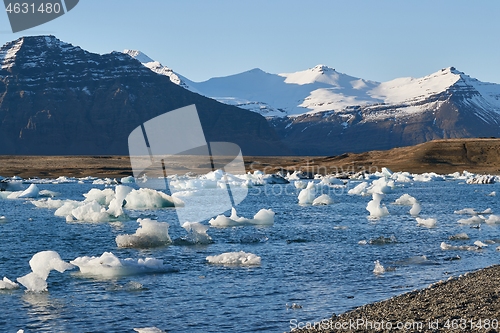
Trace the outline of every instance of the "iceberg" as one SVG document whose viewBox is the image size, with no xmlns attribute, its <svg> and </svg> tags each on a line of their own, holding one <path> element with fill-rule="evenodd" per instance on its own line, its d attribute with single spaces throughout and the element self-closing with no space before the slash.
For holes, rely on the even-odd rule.
<svg viewBox="0 0 500 333">
<path fill-rule="evenodd" d="M 313 181 L 310 181 L 305 189 L 303 189 L 300 191 L 298 196 L 299 204 L 303 205 L 310 204 L 314 201 L 315 195 L 315 185 Z"/>
<path fill-rule="evenodd" d="M 169 227 L 169 223 L 155 221 L 148 218 L 144 219 L 139 218 L 137 221 L 140 225 L 140 226 L 133 235 L 118 235 L 115 240 L 119 248 L 149 248 L 163 246 L 170 244 L 172 242 L 168 231 Z"/>
<path fill-rule="evenodd" d="M 312 204 L 313 206 L 320 205 L 328 205 L 333 204 L 333 200 L 331 198 L 328 194 L 323 194 L 313 200 Z"/>
<path fill-rule="evenodd" d="M 371 217 L 379 218 L 384 216 L 389 215 L 389 212 L 385 205 L 381 205 L 381 201 L 384 197 L 384 194 L 377 193 L 373 193 L 372 196 L 372 200 L 368 203 L 366 208 L 369 212 Z"/>
<path fill-rule="evenodd" d="M 0 290 L 9 290 L 18 289 L 19 287 L 19 285 L 5 277 L 0 282 Z"/>
<path fill-rule="evenodd" d="M 29 262 L 32 272 L 22 277 L 17 278 L 17 281 L 25 287 L 26 287 L 28 291 L 38 292 L 47 291 L 47 279 L 49 274 L 52 270 L 56 270 L 61 273 L 69 269 L 75 268 L 74 266 L 62 260 L 59 254 L 54 251 L 43 251 L 35 254 Z"/>
<path fill-rule="evenodd" d="M 130 209 L 150 209 L 172 207 L 179 207 L 183 206 L 183 201 L 175 197 L 172 197 L 162 192 L 151 189 L 145 188 L 141 188 L 137 190 L 133 190 L 126 196 L 125 201 L 126 201 L 125 208 Z"/>
<path fill-rule="evenodd" d="M 215 218 L 212 218 L 209 222 L 209 224 L 215 227 L 222 227 L 245 226 L 253 226 L 257 225 L 268 226 L 274 224 L 274 217 L 275 213 L 270 209 L 261 209 L 255 214 L 253 219 L 249 219 L 242 217 L 238 216 L 235 208 L 233 207 L 231 211 L 231 216 L 227 217 L 224 215 L 219 215 Z"/>
<path fill-rule="evenodd" d="M 432 228 L 436 226 L 437 220 L 433 218 L 424 219 L 422 218 L 416 217 L 417 225 L 423 226 L 425 227 Z"/>
<path fill-rule="evenodd" d="M 164 273 L 176 271 L 170 264 L 164 264 L 163 260 L 152 258 L 148 258 L 135 260 L 130 258 L 124 259 L 120 259 L 110 252 L 105 252 L 99 257 L 90 257 L 86 256 L 77 258 L 70 262 L 71 264 L 79 267 L 81 273 L 85 275 L 104 278 L 111 278 L 134 275 L 145 274 Z"/>
<path fill-rule="evenodd" d="M 380 260 L 377 260 L 374 262 L 375 266 L 373 272 L 375 274 L 381 274 L 385 272 L 385 268 L 384 267 L 379 261 Z"/>
<path fill-rule="evenodd" d="M 181 226 L 188 232 L 188 236 L 185 239 L 189 242 L 195 244 L 208 244 L 212 242 L 212 238 L 206 233 L 209 227 L 202 224 L 198 222 L 186 222 Z"/>
<path fill-rule="evenodd" d="M 261 257 L 257 256 L 252 253 L 248 253 L 242 251 L 238 252 L 229 252 L 214 256 L 207 256 L 206 259 L 208 263 L 221 265 L 242 266 L 255 266 L 261 264 Z"/>
</svg>

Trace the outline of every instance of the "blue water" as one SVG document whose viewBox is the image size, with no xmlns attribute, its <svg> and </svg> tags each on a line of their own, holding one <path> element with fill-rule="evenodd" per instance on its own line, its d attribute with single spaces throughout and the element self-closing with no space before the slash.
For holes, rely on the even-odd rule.
<svg viewBox="0 0 500 333">
<path fill-rule="evenodd" d="M 118 223 L 67 223 L 64 219 L 53 215 L 54 210 L 35 208 L 28 199 L 0 200 L 0 216 L 5 215 L 7 220 L 0 222 L 0 278 L 5 276 L 13 280 L 30 272 L 28 261 L 35 253 L 45 250 L 56 250 L 64 260 L 69 261 L 81 256 L 99 256 L 105 251 L 110 251 L 121 258 L 155 257 L 171 264 L 180 271 L 174 273 L 143 275 L 104 280 L 86 278 L 77 273 L 77 269 L 63 273 L 52 271 L 48 279 L 49 291 L 44 293 L 26 293 L 23 287 L 13 291 L 0 291 L 0 326 L 3 332 L 16 332 L 19 328 L 29 332 L 133 332 L 133 328 L 155 326 L 169 332 L 281 332 L 290 330 L 290 320 L 317 321 L 361 305 L 427 286 L 431 283 L 466 272 L 498 263 L 497 245 L 493 244 L 480 251 L 442 251 L 439 244 L 443 241 L 456 245 L 471 245 L 476 240 L 500 239 L 499 226 L 483 225 L 478 229 L 458 224 L 456 220 L 465 217 L 452 212 L 467 207 L 482 210 L 491 207 L 496 215 L 500 213 L 497 197 L 486 195 L 500 189 L 499 185 L 468 185 L 459 180 L 436 182 L 419 182 L 398 184 L 383 200 L 391 214 L 378 220 L 367 219 L 366 205 L 371 197 L 347 196 L 347 190 L 358 184 L 354 181 L 345 189 L 331 189 L 330 194 L 336 203 L 329 206 L 298 206 L 297 191 L 292 185 L 271 185 L 250 189 L 250 194 L 238 208 L 239 216 L 252 217 L 260 208 L 270 208 L 276 213 L 274 226 L 265 228 L 245 227 L 208 230 L 215 243 L 207 245 L 173 245 L 148 250 L 118 249 L 114 238 L 119 234 L 134 233 L 138 226 L 135 218 L 149 216 L 171 224 L 170 233 L 173 240 L 184 236 L 186 231 L 179 226 L 174 209 L 127 211 L 132 220 Z M 225 267 L 206 264 L 205 256 L 240 250 L 253 253 L 263 258 L 260 267 Z M 437 218 L 437 228 L 420 227 L 408 213 L 410 207 L 389 204 L 406 192 L 415 197 L 423 204 L 420 216 Z M 104 185 L 70 183 L 66 184 L 39 184 L 38 188 L 60 192 L 58 199 L 83 199 L 82 194 Z M 397 238 L 395 243 L 380 245 L 358 245 L 359 240 L 369 240 L 380 236 Z M 374 260 L 396 269 L 380 275 L 373 274 Z M 450 241 L 447 237 L 465 231 L 471 238 L 467 241 Z M 426 255 L 428 260 L 422 263 L 413 263 L 411 258 Z M 299 303 L 302 309 L 288 309 L 285 304 Z M 132 288 L 134 282 L 142 284 L 142 288 Z M 459 255 L 461 260 L 446 260 Z"/>
</svg>

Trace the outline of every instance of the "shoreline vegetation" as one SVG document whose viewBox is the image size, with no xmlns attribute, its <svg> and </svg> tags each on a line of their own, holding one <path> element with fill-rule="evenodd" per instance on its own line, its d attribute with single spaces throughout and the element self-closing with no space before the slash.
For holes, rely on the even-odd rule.
<svg viewBox="0 0 500 333">
<path fill-rule="evenodd" d="M 389 332 L 393 331 L 412 332 L 498 332 L 500 328 L 500 265 L 495 265 L 456 277 L 451 277 L 445 281 L 440 281 L 431 285 L 427 288 L 410 292 L 393 297 L 389 299 L 361 306 L 352 310 L 315 323 L 295 322 L 291 323 L 292 332 L 311 333 L 342 332 Z"/>
<path fill-rule="evenodd" d="M 354 173 L 362 171 L 371 172 L 380 171 L 383 166 L 395 171 L 406 171 L 414 173 L 434 172 L 444 174 L 465 171 L 480 173 L 500 174 L 500 139 L 490 138 L 481 139 L 459 139 L 437 140 L 428 142 L 414 146 L 404 147 L 383 151 L 373 151 L 362 153 L 346 153 L 341 155 L 325 157 L 285 156 L 244 156 L 245 164 L 247 171 L 258 170 L 273 173 L 283 170 L 292 172 L 298 170 L 313 173 Z M 129 156 L 25 156 L 5 155 L 0 157 L 0 175 L 6 177 L 19 176 L 25 178 L 35 177 L 44 178 L 56 178 L 61 176 L 84 177 L 88 176 L 118 178 L 132 175 Z"/>
</svg>

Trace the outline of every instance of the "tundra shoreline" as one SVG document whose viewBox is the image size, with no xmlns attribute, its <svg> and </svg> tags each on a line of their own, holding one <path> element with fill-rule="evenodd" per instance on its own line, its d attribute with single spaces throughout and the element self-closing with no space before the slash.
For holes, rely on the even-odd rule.
<svg viewBox="0 0 500 333">
<path fill-rule="evenodd" d="M 426 288 L 399 295 L 386 300 L 362 306 L 337 316 L 333 315 L 332 317 L 316 323 L 316 327 L 299 329 L 296 323 L 292 328 L 292 332 L 311 333 L 344 332 L 389 332 L 393 331 L 412 332 L 498 332 L 500 328 L 500 265 L 495 265 L 443 281 L 438 282 Z"/>
</svg>

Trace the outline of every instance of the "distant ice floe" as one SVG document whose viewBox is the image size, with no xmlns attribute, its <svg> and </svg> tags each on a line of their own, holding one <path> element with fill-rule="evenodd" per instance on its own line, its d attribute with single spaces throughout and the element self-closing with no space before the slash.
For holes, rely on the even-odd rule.
<svg viewBox="0 0 500 333">
<path fill-rule="evenodd" d="M 377 260 L 374 262 L 375 266 L 373 272 L 373 273 L 377 275 L 381 274 L 385 272 L 385 268 L 384 267 L 379 261 L 380 260 Z"/>
<path fill-rule="evenodd" d="M 333 200 L 331 198 L 328 194 L 323 194 L 313 200 L 312 204 L 313 206 L 322 205 L 329 205 L 333 204 Z"/>
<path fill-rule="evenodd" d="M 165 331 L 160 329 L 156 327 L 146 327 L 142 328 L 133 328 L 133 330 L 139 333 L 164 333 Z"/>
<path fill-rule="evenodd" d="M 418 216 L 421 211 L 421 206 L 418 200 L 410 195 L 408 194 L 403 194 L 401 197 L 395 200 L 394 204 L 399 205 L 405 205 L 412 206 L 409 212 L 411 216 Z"/>
<path fill-rule="evenodd" d="M 478 212 L 472 208 L 465 208 L 463 209 L 454 211 L 454 214 L 465 215 L 472 215 L 485 214 L 489 214 L 493 213 L 493 210 L 491 208 L 487 208 L 487 209 L 481 212 Z"/>
<path fill-rule="evenodd" d="M 163 246 L 170 244 L 172 242 L 168 232 L 169 227 L 169 223 L 155 221 L 148 218 L 144 219 L 139 218 L 137 221 L 140 225 L 140 226 L 133 235 L 124 235 L 126 234 L 119 235 L 115 238 L 118 247 L 125 248 L 149 248 Z"/>
<path fill-rule="evenodd" d="M 351 195 L 367 195 L 366 190 L 367 189 L 369 185 L 368 182 L 361 182 L 353 188 L 348 191 L 348 194 Z"/>
<path fill-rule="evenodd" d="M 316 192 L 315 185 L 313 181 L 310 181 L 305 189 L 303 189 L 299 192 L 298 199 L 298 203 L 302 205 L 305 205 L 312 204 L 315 198 Z"/>
<path fill-rule="evenodd" d="M 235 208 L 233 207 L 231 211 L 231 216 L 227 217 L 224 215 L 219 215 L 215 218 L 212 218 L 209 222 L 209 224 L 215 227 L 222 227 L 245 226 L 254 226 L 258 225 L 265 226 L 273 225 L 275 213 L 270 209 L 262 209 L 257 212 L 252 219 L 241 217 L 238 216 Z"/>
<path fill-rule="evenodd" d="M 496 176 L 488 175 L 477 175 L 467 179 L 466 182 L 468 184 L 492 184 L 496 182 Z"/>
<path fill-rule="evenodd" d="M 379 218 L 390 214 L 388 210 L 385 206 L 386 205 L 381 205 L 381 201 L 384 197 L 384 194 L 377 193 L 373 193 L 372 196 L 372 200 L 368 203 L 366 208 L 369 212 L 370 213 L 370 217 Z"/>
<path fill-rule="evenodd" d="M 154 209 L 172 207 L 183 207 L 183 200 L 170 196 L 162 192 L 151 189 L 142 188 L 137 190 L 124 185 L 117 185 L 115 189 L 107 188 L 102 190 L 94 188 L 82 196 L 86 197 L 83 201 L 69 200 L 55 200 L 50 198 L 33 201 L 30 202 L 37 207 L 41 208 L 56 209 L 54 215 L 58 216 L 65 217 L 66 221 L 103 222 L 115 221 L 128 218 L 123 209 Z"/>
<path fill-rule="evenodd" d="M 58 253 L 54 251 L 43 251 L 35 254 L 29 262 L 32 272 L 22 277 L 17 278 L 17 281 L 25 287 L 28 291 L 39 292 L 47 291 L 47 279 L 49 274 L 52 270 L 56 270 L 62 273 L 67 270 L 74 268 L 74 266 L 62 260 Z"/>
<path fill-rule="evenodd" d="M 434 218 L 427 218 L 427 219 L 416 217 L 417 225 L 423 226 L 428 228 L 432 228 L 436 226 L 437 220 Z"/>
<path fill-rule="evenodd" d="M 164 264 L 163 260 L 152 258 L 139 259 L 135 260 L 130 258 L 124 259 L 120 259 L 110 252 L 105 252 L 99 257 L 90 257 L 86 256 L 77 258 L 69 263 L 73 265 L 78 266 L 82 274 L 96 277 L 107 278 L 111 278 L 134 275 L 172 272 L 176 271 L 170 264 Z"/>
<path fill-rule="evenodd" d="M 248 253 L 242 251 L 238 252 L 229 252 L 214 256 L 207 256 L 206 259 L 208 263 L 221 265 L 240 266 L 255 266 L 261 264 L 261 257 L 258 256 L 252 253 Z"/>
<path fill-rule="evenodd" d="M 480 249 L 480 247 L 476 246 L 463 245 L 461 246 L 456 246 L 442 242 L 440 246 L 441 249 L 444 250 L 456 250 L 471 251 L 475 251 Z"/>
<path fill-rule="evenodd" d="M 449 237 L 450 240 L 468 240 L 470 239 L 468 235 L 465 233 L 458 233 L 460 234 L 456 234 Z"/>
</svg>

